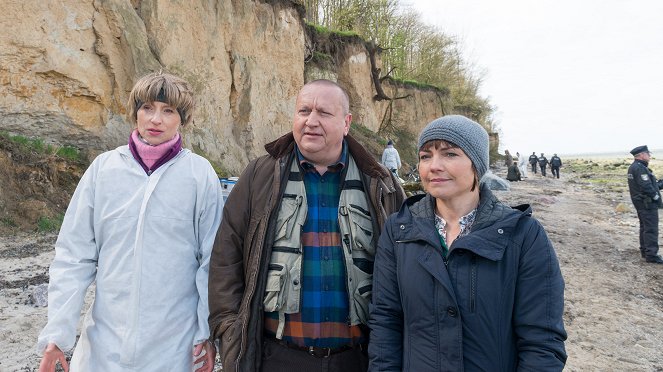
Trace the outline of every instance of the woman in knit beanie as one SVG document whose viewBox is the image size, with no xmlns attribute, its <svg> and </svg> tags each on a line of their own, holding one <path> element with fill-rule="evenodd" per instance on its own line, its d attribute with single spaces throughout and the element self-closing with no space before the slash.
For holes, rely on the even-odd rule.
<svg viewBox="0 0 663 372">
<path fill-rule="evenodd" d="M 94 160 L 81 179 L 67 209 L 55 247 L 55 257 L 50 268 L 48 321 L 38 338 L 38 352 L 43 353 L 39 371 L 55 371 L 57 364 L 70 371 L 213 371 L 216 348 L 209 342 L 208 311 L 208 269 L 211 250 L 221 218 L 223 202 L 218 178 L 209 161 L 181 147 L 180 128 L 192 122 L 193 92 L 189 84 L 177 76 L 160 72 L 146 75 L 138 80 L 130 94 L 129 105 L 130 119 L 135 125 L 127 144 L 101 154 Z M 92 282 L 96 283 L 95 300 L 85 317 L 80 337 L 76 343 L 76 330 L 87 288 Z M 67 362 L 64 353 L 72 348 L 76 345 L 71 361 Z"/>
<path fill-rule="evenodd" d="M 488 187 L 480 182 L 489 165 L 489 136 L 481 125 L 463 116 L 449 115 L 434 120 L 423 129 L 418 141 L 419 171 L 426 194 L 414 196 L 406 200 L 398 213 L 390 216 L 380 237 L 374 269 L 373 290 L 369 325 L 372 331 L 369 347 L 370 371 L 403 370 L 420 372 L 474 370 L 512 371 L 521 370 L 562 371 L 566 360 L 564 343 L 566 336 L 562 318 L 564 283 L 555 252 L 540 223 L 531 217 L 532 209 L 527 205 L 511 208 L 499 202 Z"/>
</svg>

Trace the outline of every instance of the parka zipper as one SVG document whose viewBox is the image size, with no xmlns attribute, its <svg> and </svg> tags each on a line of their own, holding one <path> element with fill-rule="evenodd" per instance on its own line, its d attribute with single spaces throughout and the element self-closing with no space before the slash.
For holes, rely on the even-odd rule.
<svg viewBox="0 0 663 372">
<path fill-rule="evenodd" d="M 476 255 L 472 254 L 470 270 L 470 312 L 473 313 L 475 312 L 476 305 L 476 301 L 477 269 L 477 259 Z"/>
</svg>

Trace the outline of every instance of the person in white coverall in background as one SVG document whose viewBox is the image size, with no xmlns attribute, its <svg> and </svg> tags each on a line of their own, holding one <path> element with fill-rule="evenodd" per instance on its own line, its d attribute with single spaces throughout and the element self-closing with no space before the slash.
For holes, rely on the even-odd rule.
<svg viewBox="0 0 663 372">
<path fill-rule="evenodd" d="M 524 154 L 519 154 L 519 152 L 516 153 L 517 157 L 518 167 L 520 171 L 522 178 L 527 178 L 527 170 L 528 160 L 529 159 L 525 158 Z"/>
<path fill-rule="evenodd" d="M 389 140 L 386 147 L 383 151 L 382 156 L 382 164 L 393 173 L 398 177 L 398 171 L 401 166 L 401 160 L 398 152 L 393 145 L 393 141 Z"/>
<path fill-rule="evenodd" d="M 223 203 L 218 177 L 208 161 L 181 146 L 180 128 L 192 122 L 193 94 L 187 82 L 175 76 L 161 72 L 147 75 L 139 80 L 130 93 L 129 111 L 136 128 L 130 135 L 128 144 L 102 154 L 94 160 L 81 179 L 68 207 L 55 247 L 55 257 L 50 267 L 48 322 L 39 336 L 37 348 L 43 354 L 39 372 L 54 371 L 59 361 L 66 371 L 189 371 L 208 372 L 214 369 L 215 348 L 208 340 L 208 268 L 211 249 L 220 220 Z M 80 337 L 69 366 L 63 352 L 74 347 L 78 322 L 87 288 L 96 281 L 95 300 L 85 317 Z"/>
</svg>

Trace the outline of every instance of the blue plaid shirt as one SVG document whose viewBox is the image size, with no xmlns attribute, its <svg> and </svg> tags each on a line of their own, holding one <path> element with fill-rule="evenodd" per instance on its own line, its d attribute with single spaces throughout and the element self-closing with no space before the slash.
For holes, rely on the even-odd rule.
<svg viewBox="0 0 663 372">
<path fill-rule="evenodd" d="M 359 326 L 349 326 L 349 308 L 346 281 L 346 271 L 338 220 L 338 206 L 341 189 L 341 177 L 348 158 L 347 146 L 344 141 L 341 157 L 335 164 L 329 166 L 323 176 L 318 173 L 313 164 L 308 163 L 297 148 L 297 158 L 303 171 L 307 202 L 307 218 L 302 231 L 303 260 L 302 265 L 302 280 L 300 312 L 295 314 L 285 314 L 285 325 L 282 340 L 301 346 L 336 347 L 362 342 L 363 336 Z M 268 336 L 275 336 L 278 325 L 278 312 L 265 313 L 265 331 Z"/>
</svg>

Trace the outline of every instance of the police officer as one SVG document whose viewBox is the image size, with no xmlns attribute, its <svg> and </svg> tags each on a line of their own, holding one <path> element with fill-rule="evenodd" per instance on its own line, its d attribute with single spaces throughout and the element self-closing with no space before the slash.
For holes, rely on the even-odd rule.
<svg viewBox="0 0 663 372">
<path fill-rule="evenodd" d="M 629 152 L 634 156 L 634 161 L 628 169 L 628 183 L 631 199 L 637 212 L 640 225 L 639 234 L 639 239 L 641 255 L 646 262 L 659 264 L 663 264 L 663 260 L 658 254 L 658 225 L 659 221 L 658 208 L 663 207 L 660 191 L 663 187 L 663 181 L 657 181 L 652 172 L 648 167 L 649 161 L 651 157 L 650 153 L 646 145 L 642 146 L 638 146 Z"/>
<path fill-rule="evenodd" d="M 546 177 L 546 169 L 549 162 L 547 158 L 544 155 L 544 153 L 541 153 L 541 155 L 538 159 L 538 163 L 540 167 L 541 171 L 543 177 Z"/>
<path fill-rule="evenodd" d="M 551 157 L 550 161 L 550 165 L 552 173 L 553 178 L 555 178 L 559 179 L 559 171 L 562 164 L 561 158 L 556 154 L 555 154 Z"/>
<path fill-rule="evenodd" d="M 537 168 L 538 158 L 535 152 L 533 152 L 532 155 L 529 156 L 529 162 L 532 168 L 532 171 L 535 175 L 537 172 Z"/>
</svg>

